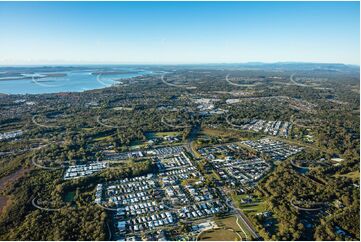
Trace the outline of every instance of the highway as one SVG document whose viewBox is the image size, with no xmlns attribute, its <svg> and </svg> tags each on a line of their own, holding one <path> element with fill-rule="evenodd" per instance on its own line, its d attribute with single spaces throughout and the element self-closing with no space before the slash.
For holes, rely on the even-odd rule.
<svg viewBox="0 0 361 242">
<path fill-rule="evenodd" d="M 260 238 L 260 237 L 257 233 L 255 229 L 249 220 L 246 216 L 242 211 L 241 209 L 235 207 L 232 201 L 228 202 L 227 200 L 227 205 L 234 211 L 239 219 L 239 221 L 241 221 L 246 229 L 248 230 L 254 240 L 259 240 Z"/>
<path fill-rule="evenodd" d="M 290 77 L 290 82 L 291 84 L 303 87 L 312 87 L 314 86 L 310 85 L 299 83 L 294 80 L 295 73 L 293 73 Z"/>
<path fill-rule="evenodd" d="M 245 226 L 246 224 L 246 226 L 248 230 L 251 234 L 253 238 L 253 239 L 258 240 L 260 238 L 253 226 L 250 222 L 248 218 L 246 216 L 240 209 L 236 208 L 235 209 L 235 210 L 238 215 L 240 216 L 238 216 L 241 221 Z"/>
</svg>

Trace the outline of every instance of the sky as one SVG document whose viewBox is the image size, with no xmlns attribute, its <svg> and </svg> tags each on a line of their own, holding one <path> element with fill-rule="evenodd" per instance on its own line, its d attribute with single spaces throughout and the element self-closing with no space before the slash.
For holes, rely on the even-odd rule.
<svg viewBox="0 0 361 242">
<path fill-rule="evenodd" d="M 45 64 L 165 64 L 275 62 L 310 62 L 359 64 L 360 54 L 360 9 L 359 2 L 0 2 L 0 65 Z"/>
</svg>

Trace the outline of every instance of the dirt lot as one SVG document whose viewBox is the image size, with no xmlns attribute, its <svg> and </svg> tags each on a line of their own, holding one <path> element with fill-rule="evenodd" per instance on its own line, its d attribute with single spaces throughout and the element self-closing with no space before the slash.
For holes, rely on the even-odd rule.
<svg viewBox="0 0 361 242">
<path fill-rule="evenodd" d="M 20 168 L 14 172 L 0 179 L 0 192 L 2 192 L 6 186 L 16 181 L 21 177 L 25 175 L 26 173 L 30 171 L 30 168 Z M 3 208 L 7 205 L 9 198 L 6 196 L 0 195 L 0 215 L 2 212 Z"/>
</svg>

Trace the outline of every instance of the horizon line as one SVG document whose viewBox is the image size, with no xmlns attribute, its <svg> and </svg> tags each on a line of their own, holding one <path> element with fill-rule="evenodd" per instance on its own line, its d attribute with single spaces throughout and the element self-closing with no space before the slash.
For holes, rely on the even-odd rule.
<svg viewBox="0 0 361 242">
<path fill-rule="evenodd" d="M 236 65 L 234 64 L 243 65 L 248 64 L 250 65 L 255 64 L 253 65 L 266 64 L 307 64 L 336 65 L 355 66 L 360 67 L 360 64 L 349 63 L 335 62 L 329 62 L 295 61 L 278 61 L 274 62 L 252 61 L 246 62 L 190 62 L 179 62 L 169 63 L 171 62 L 163 63 L 157 63 L 135 62 L 128 62 L 130 63 L 122 62 L 90 62 L 88 63 L 84 62 L 70 63 L 72 62 L 64 63 L 43 63 L 29 64 L 31 63 L 24 64 L 18 63 L 20 64 L 1 64 L 0 62 L 0 67 L 10 67 L 15 66 L 13 67 L 30 66 L 80 66 L 93 65 L 147 65 L 151 66 L 158 65 L 164 66 L 179 65 Z"/>
</svg>

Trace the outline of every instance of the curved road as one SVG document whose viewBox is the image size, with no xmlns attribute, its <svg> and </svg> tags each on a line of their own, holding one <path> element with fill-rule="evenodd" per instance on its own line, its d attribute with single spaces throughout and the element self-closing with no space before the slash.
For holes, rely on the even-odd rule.
<svg viewBox="0 0 361 242">
<path fill-rule="evenodd" d="M 108 128 L 117 128 L 115 129 L 120 128 L 124 128 L 127 126 L 122 126 L 118 125 L 120 126 L 113 125 L 109 125 L 102 122 L 101 119 L 100 115 L 99 114 L 96 118 L 96 122 L 101 125 Z"/>
<path fill-rule="evenodd" d="M 188 128 L 192 126 L 189 125 L 173 125 L 167 122 L 165 118 L 164 117 L 163 115 L 161 118 L 161 122 L 167 126 L 174 128 Z"/>
<path fill-rule="evenodd" d="M 49 167 L 43 166 L 35 162 L 34 159 L 31 159 L 32 164 L 37 167 L 42 169 L 49 170 L 55 170 L 62 169 L 67 166 L 64 166 L 63 164 L 59 166 L 55 167 Z"/>
<path fill-rule="evenodd" d="M 290 82 L 294 85 L 300 86 L 303 87 L 313 87 L 315 86 L 304 84 L 302 84 L 297 82 L 293 79 L 295 75 L 295 73 L 293 73 L 290 77 Z"/>
<path fill-rule="evenodd" d="M 322 209 L 322 207 L 314 208 L 306 208 L 300 207 L 294 204 L 292 199 L 290 202 L 290 203 L 292 206 L 298 210 L 305 211 L 318 211 Z M 313 203 L 316 205 L 325 205 L 322 203 Z"/>
<path fill-rule="evenodd" d="M 32 122 L 36 125 L 40 127 L 47 128 L 58 128 L 61 126 L 53 125 L 47 125 L 41 124 L 36 121 L 36 117 L 41 116 L 39 115 L 35 114 L 37 115 L 32 116 Z"/>
<path fill-rule="evenodd" d="M 295 164 L 293 160 L 290 161 L 290 162 L 292 166 L 293 166 L 300 169 L 313 169 L 310 167 L 306 167 L 300 166 L 296 164 Z"/>
<path fill-rule="evenodd" d="M 165 84 L 169 86 L 180 88 L 191 89 L 195 89 L 198 87 L 186 85 L 182 84 L 178 84 L 170 83 L 164 80 L 164 75 L 161 76 L 161 81 Z"/>
<path fill-rule="evenodd" d="M 60 211 L 61 208 L 56 208 L 58 209 L 53 208 L 55 209 L 40 207 L 42 206 L 37 205 L 35 202 L 36 196 L 34 199 L 33 197 L 32 204 L 33 206 L 41 210 L 50 211 Z"/>
<path fill-rule="evenodd" d="M 239 84 L 235 83 L 230 80 L 229 79 L 230 74 L 229 73 L 226 77 L 226 82 L 230 84 L 231 85 L 241 87 L 252 87 L 258 85 L 257 83 L 253 84 Z"/>
<path fill-rule="evenodd" d="M 243 126 L 234 124 L 233 123 L 229 121 L 229 117 L 230 115 L 231 114 L 227 115 L 225 119 L 226 119 L 226 123 L 236 128 L 243 128 Z"/>
</svg>

